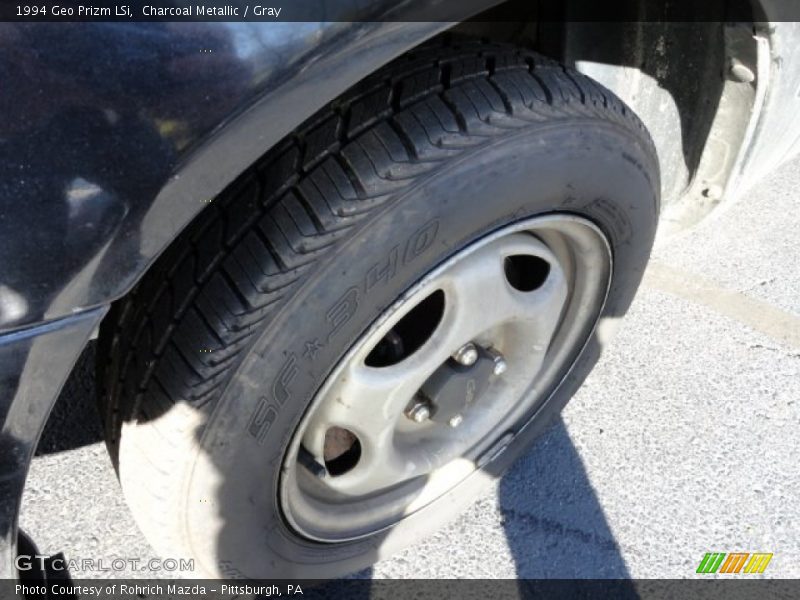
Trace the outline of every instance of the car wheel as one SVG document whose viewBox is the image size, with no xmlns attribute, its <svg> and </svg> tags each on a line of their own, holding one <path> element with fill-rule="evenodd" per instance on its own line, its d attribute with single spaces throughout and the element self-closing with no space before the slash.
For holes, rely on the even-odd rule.
<svg viewBox="0 0 800 600">
<path fill-rule="evenodd" d="M 466 506 L 526 448 L 571 396 L 597 361 L 607 327 L 627 312 L 648 260 L 658 218 L 659 176 L 654 146 L 638 118 L 611 93 L 587 78 L 528 51 L 503 45 L 466 42 L 420 49 L 398 59 L 328 106 L 265 157 L 204 211 L 157 262 L 131 294 L 113 308 L 101 331 L 102 398 L 108 442 L 130 508 L 154 547 L 164 555 L 196 558 L 199 575 L 256 578 L 335 577 L 363 567 L 424 536 Z"/>
</svg>

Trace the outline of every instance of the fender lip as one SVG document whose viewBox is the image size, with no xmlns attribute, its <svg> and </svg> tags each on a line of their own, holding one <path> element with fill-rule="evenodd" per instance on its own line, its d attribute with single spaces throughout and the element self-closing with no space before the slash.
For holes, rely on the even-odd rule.
<svg viewBox="0 0 800 600">
<path fill-rule="evenodd" d="M 13 330 L 109 303 L 125 295 L 172 240 L 220 193 L 266 152 L 327 103 L 392 59 L 450 26 L 449 22 L 426 23 L 389 21 L 337 23 L 197 23 L 172 26 L 156 23 L 9 24 L 16 34 L 7 36 L 12 47 L 0 60 L 0 68 L 8 71 L 10 85 L 0 95 L 0 103 L 14 108 L 0 124 L 0 181 L 0 256 L 4 256 L 0 277 L 13 302 L 0 316 L 0 332 Z M 471 0 L 459 9 L 465 19 L 496 0 Z M 194 51 L 204 43 L 216 49 L 205 56 Z M 33 99 L 28 104 L 14 100 L 28 91 Z M 396 10 L 388 0 L 382 0 L 383 11 Z"/>
<path fill-rule="evenodd" d="M 0 579 L 17 579 L 17 572 L 15 564 L 18 530 L 18 518 L 22 494 L 30 463 L 41 433 L 60 389 L 89 337 L 109 308 L 105 306 L 41 325 L 0 336 L 0 489 Z"/>
</svg>

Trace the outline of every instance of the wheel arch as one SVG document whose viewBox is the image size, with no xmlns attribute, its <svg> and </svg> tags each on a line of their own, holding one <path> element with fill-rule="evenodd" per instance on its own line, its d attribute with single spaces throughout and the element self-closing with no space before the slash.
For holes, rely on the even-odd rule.
<svg viewBox="0 0 800 600">
<path fill-rule="evenodd" d="M 19 28 L 8 57 L 0 61 L 20 94 L 38 85 L 36 101 L 27 106 L 6 98 L 13 109 L 7 117 L 2 207 L 8 200 L 9 212 L 0 229 L 3 254 L 26 259 L 3 270 L 5 287 L 0 293 L 0 315 L 0 334 L 110 304 L 128 293 L 163 251 L 205 206 L 263 155 L 319 109 L 375 70 L 449 26 L 448 21 L 421 22 L 377 19 L 373 22 L 283 23 L 78 24 L 60 28 L 45 24 Z M 495 0 L 474 0 L 458 8 L 463 19 Z M 14 59 L 21 57 L 32 63 L 18 68 Z M 392 10 L 389 2 L 380 3 L 384 12 Z M 18 210 L 10 211 L 12 198 Z"/>
</svg>

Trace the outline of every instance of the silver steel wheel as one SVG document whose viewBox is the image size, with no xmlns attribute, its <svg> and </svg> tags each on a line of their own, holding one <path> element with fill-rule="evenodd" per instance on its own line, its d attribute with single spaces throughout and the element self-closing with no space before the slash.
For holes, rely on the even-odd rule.
<svg viewBox="0 0 800 600">
<path fill-rule="evenodd" d="M 500 453 L 535 414 L 569 370 L 591 334 L 604 303 L 612 270 L 612 256 L 604 234 L 589 221 L 567 214 L 542 216 L 511 225 L 471 244 L 427 275 L 385 312 L 339 362 L 313 400 L 292 439 L 284 459 L 280 488 L 281 508 L 292 529 L 309 539 L 338 543 L 370 535 L 427 506 Z"/>
</svg>

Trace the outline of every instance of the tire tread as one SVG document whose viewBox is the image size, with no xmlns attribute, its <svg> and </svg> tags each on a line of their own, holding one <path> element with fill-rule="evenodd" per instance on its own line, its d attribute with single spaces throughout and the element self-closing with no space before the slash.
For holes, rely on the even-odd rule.
<svg viewBox="0 0 800 600">
<path fill-rule="evenodd" d="M 208 412 L 213 407 L 255 336 L 323 256 L 392 196 L 461 154 L 521 129 L 547 121 L 579 118 L 610 120 L 630 130 L 653 154 L 652 141 L 640 121 L 614 94 L 580 74 L 528 50 L 489 42 L 431 43 L 397 59 L 327 106 L 266 155 L 199 215 L 162 256 L 129 295 L 114 306 L 100 333 L 106 359 L 99 364 L 107 440 L 117 470 L 123 423 L 143 424 L 153 416 L 183 403 Z M 143 529 L 165 537 L 171 517 L 163 511 L 163 498 L 180 495 L 181 481 L 169 481 L 175 456 L 157 450 L 158 441 L 174 447 L 170 434 L 151 427 L 143 438 L 131 441 L 127 456 L 141 452 L 144 463 L 130 472 L 142 485 L 126 485 L 126 494 Z M 158 498 L 148 492 L 159 488 Z"/>
</svg>

